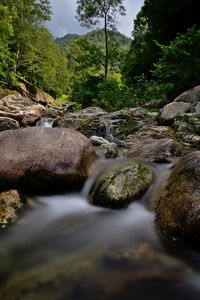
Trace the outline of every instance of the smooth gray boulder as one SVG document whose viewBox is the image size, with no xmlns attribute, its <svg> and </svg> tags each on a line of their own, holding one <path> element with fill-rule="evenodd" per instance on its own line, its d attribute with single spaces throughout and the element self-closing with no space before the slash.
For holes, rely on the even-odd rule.
<svg viewBox="0 0 200 300">
<path fill-rule="evenodd" d="M 191 105 L 190 103 L 182 102 L 172 102 L 163 107 L 160 112 L 158 119 L 158 124 L 161 125 L 167 125 L 172 123 L 174 119 L 177 115 L 185 113 L 190 109 Z"/>
<path fill-rule="evenodd" d="M 74 130 L 65 128 L 54 128 L 32 127 L 23 129 L 4 131 L 0 133 L 0 147 L 1 151 L 0 162 L 0 189 L 8 189 L 13 188 L 31 190 L 43 190 L 47 191 L 59 187 L 68 189 L 74 184 L 83 183 L 88 175 L 89 169 L 96 156 L 95 151 L 89 139 L 80 133 Z"/>
</svg>

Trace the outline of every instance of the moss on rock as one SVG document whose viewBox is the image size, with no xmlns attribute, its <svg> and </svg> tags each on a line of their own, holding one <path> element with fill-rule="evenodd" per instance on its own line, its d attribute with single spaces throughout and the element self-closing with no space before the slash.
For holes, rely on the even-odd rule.
<svg viewBox="0 0 200 300">
<path fill-rule="evenodd" d="M 198 243 L 200 242 L 199 236 L 200 226 L 200 150 L 187 155 L 178 161 L 175 165 L 164 189 L 162 195 L 155 208 L 156 216 L 156 223 L 160 233 L 164 236 L 172 239 Z"/>
<path fill-rule="evenodd" d="M 127 207 L 128 204 L 136 198 L 143 194 L 148 188 L 151 182 L 152 176 L 151 171 L 146 166 L 141 163 L 130 160 L 122 160 L 124 161 L 119 161 L 108 167 L 97 179 L 92 188 L 90 192 L 90 198 L 89 200 L 91 204 L 112 208 L 120 208 Z"/>
<path fill-rule="evenodd" d="M 16 190 L 11 190 L 3 192 L 0 195 L 0 224 L 1 226 L 5 226 L 9 223 L 16 221 L 17 217 L 17 212 L 21 210 L 25 201 L 25 198 Z"/>
</svg>

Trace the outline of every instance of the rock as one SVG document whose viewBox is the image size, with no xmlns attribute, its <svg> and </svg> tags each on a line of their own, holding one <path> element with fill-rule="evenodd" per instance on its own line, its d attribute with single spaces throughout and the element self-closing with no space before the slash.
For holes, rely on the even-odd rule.
<svg viewBox="0 0 200 300">
<path fill-rule="evenodd" d="M 101 145 L 103 146 L 105 150 L 104 154 L 105 152 L 105 158 L 108 159 L 113 159 L 118 157 L 119 151 L 117 145 L 114 143 L 109 143 Z"/>
<path fill-rule="evenodd" d="M 15 129 L 19 129 L 20 127 L 19 123 L 15 120 L 10 118 L 4 117 L 0 117 L 0 132 L 6 130 Z"/>
<path fill-rule="evenodd" d="M 185 156 L 176 163 L 172 171 L 155 210 L 156 214 L 156 224 L 161 234 L 166 237 L 187 242 L 193 242 L 196 244 L 200 244 L 199 234 L 200 230 L 200 151 L 196 151 Z"/>
<path fill-rule="evenodd" d="M 112 128 L 112 134 L 117 137 L 121 139 L 124 139 L 127 135 L 135 132 L 144 127 L 151 125 L 156 125 L 157 123 L 156 119 L 154 116 L 145 114 L 143 109 L 142 107 L 138 107 L 136 108 L 128 108 L 117 111 L 103 117 L 102 118 L 101 124 L 106 124 Z"/>
<path fill-rule="evenodd" d="M 34 101 L 45 106 L 47 105 L 51 105 L 53 101 L 50 99 L 50 95 L 48 98 L 47 93 L 46 95 L 43 91 L 39 90 L 35 90 L 37 91 L 30 93 L 30 98 Z"/>
<path fill-rule="evenodd" d="M 127 141 L 128 143 L 129 148 L 126 154 L 127 157 L 130 158 L 158 162 L 171 162 L 173 158 L 180 155 L 182 151 L 181 147 L 179 143 L 171 139 L 166 138 L 157 140 L 150 137 L 144 138 L 142 139 L 136 135 L 134 140 L 133 137 L 131 141 L 132 142 Z"/>
<path fill-rule="evenodd" d="M 101 137 L 96 136 L 92 136 L 91 135 L 90 140 L 94 146 L 95 145 L 98 146 L 104 144 L 109 144 L 109 142 L 105 139 Z"/>
<path fill-rule="evenodd" d="M 24 96 L 22 97 L 27 97 L 28 98 L 29 93 L 27 89 L 25 84 L 23 83 L 19 83 L 17 86 L 17 90 L 19 91 L 20 95 Z"/>
<path fill-rule="evenodd" d="M 16 221 L 17 217 L 17 213 L 22 209 L 25 201 L 25 198 L 16 190 L 11 190 L 3 192 L 0 195 L 0 225 L 3 226 L 7 225 L 9 223 Z"/>
<path fill-rule="evenodd" d="M 200 100 L 200 85 L 198 86 L 197 86 L 184 92 L 174 99 L 174 102 L 183 102 L 190 103 L 192 107 L 194 107 L 199 104 Z M 197 110 L 196 112 L 198 113 Z"/>
<path fill-rule="evenodd" d="M 119 147 L 125 147 L 127 146 L 126 142 L 122 141 L 119 139 L 115 137 L 112 136 L 114 135 L 109 134 L 108 135 L 107 134 L 105 138 L 108 142 L 113 143 L 114 143 Z"/>
<path fill-rule="evenodd" d="M 88 175 L 89 169 L 96 156 L 94 149 L 90 141 L 80 133 L 70 129 L 33 127 L 17 130 L 11 130 L 0 133 L 0 146 L 1 150 L 0 165 L 0 188 L 5 189 L 14 188 L 31 190 L 35 189 L 47 191 L 59 187 L 68 188 L 79 183 L 82 184 Z"/>
<path fill-rule="evenodd" d="M 0 116 L 2 117 L 6 117 L 11 118 L 18 121 L 22 126 L 34 126 L 39 118 L 46 117 L 51 117 L 51 112 L 46 108 L 40 104 L 34 102 L 28 98 L 22 97 L 18 95 L 9 95 L 0 99 Z"/>
<path fill-rule="evenodd" d="M 109 114 L 101 109 L 94 107 L 89 107 L 89 108 L 76 112 L 69 114 L 63 118 L 58 118 L 54 123 L 54 127 L 62 127 L 73 128 L 83 133 L 88 137 L 95 135 L 104 137 L 108 134 L 112 133 L 111 134 L 117 137 L 124 138 L 127 134 L 132 133 L 147 125 L 156 125 L 156 118 L 153 116 L 148 116 L 144 114 L 144 108 L 131 108 L 125 109 Z"/>
<path fill-rule="evenodd" d="M 88 107 L 88 108 L 78 111 L 71 113 L 70 113 L 62 118 L 57 118 L 55 121 L 53 126 L 56 127 L 68 128 L 72 128 L 81 132 L 88 137 L 90 137 L 93 135 L 97 136 L 101 136 L 101 117 L 108 114 L 105 111 L 100 108 L 96 107 Z"/>
<path fill-rule="evenodd" d="M 148 126 L 150 127 L 145 127 L 141 129 L 134 135 L 128 135 L 127 137 L 127 141 L 130 143 L 132 139 L 134 140 L 136 136 L 141 139 L 149 137 L 151 137 L 155 139 L 168 138 L 172 138 L 172 139 L 176 138 L 176 134 L 174 130 L 171 127 L 167 126 Z"/>
<path fill-rule="evenodd" d="M 178 114 L 182 114 L 186 112 L 190 109 L 191 105 L 190 103 L 182 102 L 173 102 L 168 104 L 161 109 L 160 114 L 158 118 L 158 124 L 161 125 L 168 125 L 172 123 L 174 119 Z"/>
<path fill-rule="evenodd" d="M 151 171 L 144 165 L 138 162 L 135 162 L 131 160 L 122 160 L 124 161 L 119 161 L 113 164 L 104 170 L 96 180 L 90 192 L 89 199 L 90 203 L 95 205 L 112 208 L 116 209 L 119 208 L 127 207 L 130 202 L 137 198 L 145 192 L 148 188 L 151 182 L 152 176 Z"/>
</svg>

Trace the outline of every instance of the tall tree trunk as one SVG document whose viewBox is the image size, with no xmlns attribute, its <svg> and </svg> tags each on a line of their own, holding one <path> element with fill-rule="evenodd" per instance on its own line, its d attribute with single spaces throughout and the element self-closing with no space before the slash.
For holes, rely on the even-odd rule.
<svg viewBox="0 0 200 300">
<path fill-rule="evenodd" d="M 15 59 L 14 68 L 14 74 L 15 76 L 17 72 L 18 62 L 20 52 L 19 47 L 19 42 L 17 45 L 17 51 Z"/>
<path fill-rule="evenodd" d="M 108 68 L 108 39 L 107 24 L 107 16 L 105 13 L 104 21 L 105 21 L 104 25 L 105 41 L 105 51 L 106 49 L 105 54 L 105 79 L 107 78 Z"/>
</svg>

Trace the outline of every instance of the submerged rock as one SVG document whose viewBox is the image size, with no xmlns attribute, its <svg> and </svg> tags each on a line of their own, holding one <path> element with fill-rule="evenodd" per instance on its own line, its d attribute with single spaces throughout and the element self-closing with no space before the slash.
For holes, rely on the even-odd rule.
<svg viewBox="0 0 200 300">
<path fill-rule="evenodd" d="M 108 159 L 113 159 L 118 157 L 119 151 L 117 145 L 114 143 L 109 143 L 107 144 L 103 144 L 102 147 L 104 148 L 105 158 Z"/>
<path fill-rule="evenodd" d="M 73 184 L 82 183 L 88 175 L 91 164 L 96 157 L 96 154 L 90 141 L 82 134 L 71 129 L 63 128 L 51 128 L 33 127 L 19 130 L 13 130 L 5 131 L 0 133 L 0 146 L 1 150 L 0 163 L 0 188 L 5 189 L 9 188 L 30 189 L 49 190 L 57 187 L 68 188 Z"/>
<path fill-rule="evenodd" d="M 144 165 L 138 162 L 135 162 L 131 160 L 123 160 L 115 163 L 104 170 L 96 180 L 90 192 L 89 200 L 91 204 L 116 209 L 120 208 L 127 207 L 129 203 L 143 194 L 148 188 L 151 182 L 152 174 L 150 170 Z"/>
<path fill-rule="evenodd" d="M 132 136 L 132 139 L 128 141 L 129 148 L 126 154 L 127 157 L 130 158 L 146 160 L 156 162 L 171 162 L 173 158 L 180 155 L 182 151 L 181 147 L 179 143 L 171 139 L 165 138 L 157 140 L 150 137 L 145 138 L 141 138 L 136 135 L 134 139 Z"/>
<path fill-rule="evenodd" d="M 163 236 L 178 240 L 189 242 L 193 242 L 196 244 L 200 244 L 199 234 L 200 230 L 200 150 L 187 155 L 178 161 L 175 165 L 160 198 L 155 210 L 156 214 L 156 223 L 159 230 Z"/>
<path fill-rule="evenodd" d="M 0 195 L 0 224 L 1 226 L 5 226 L 9 223 L 16 221 L 17 217 L 17 212 L 21 210 L 23 207 L 25 200 L 25 198 L 16 190 L 10 190 L 8 191 L 2 192 Z"/>
</svg>

